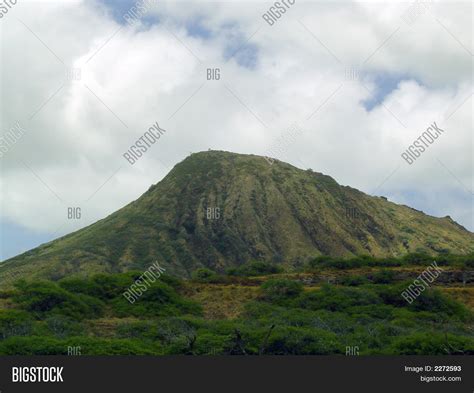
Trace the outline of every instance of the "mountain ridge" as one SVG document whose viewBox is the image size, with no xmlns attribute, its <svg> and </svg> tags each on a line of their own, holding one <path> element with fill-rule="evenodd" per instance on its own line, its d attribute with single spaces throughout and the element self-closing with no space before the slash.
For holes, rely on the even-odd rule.
<svg viewBox="0 0 474 393">
<path fill-rule="evenodd" d="M 410 252 L 426 252 L 434 255 L 447 252 L 465 254 L 474 251 L 474 235 L 448 216 L 440 218 L 430 216 L 410 207 L 393 203 L 382 197 L 371 196 L 349 186 L 341 186 L 332 177 L 310 170 L 303 170 L 278 160 L 270 165 L 264 157 L 219 151 L 206 151 L 192 154 L 178 164 L 159 182 L 153 185 L 136 200 L 93 224 L 0 263 L 0 285 L 16 272 L 23 271 L 16 275 L 57 279 L 72 274 L 87 274 L 142 269 L 157 260 L 171 273 L 183 277 L 189 277 L 194 269 L 205 266 L 218 271 L 253 260 L 264 260 L 288 266 L 296 266 L 308 258 L 320 255 L 340 256 L 371 255 L 377 257 L 400 256 Z"/>
</svg>

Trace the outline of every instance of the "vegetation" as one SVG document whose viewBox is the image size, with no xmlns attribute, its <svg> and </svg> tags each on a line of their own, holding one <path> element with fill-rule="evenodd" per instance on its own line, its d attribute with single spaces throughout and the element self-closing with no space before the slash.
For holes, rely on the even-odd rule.
<svg viewBox="0 0 474 393">
<path fill-rule="evenodd" d="M 207 268 L 217 272 L 246 277 L 264 274 L 275 274 L 274 266 L 298 269 L 315 255 L 329 255 L 336 259 L 337 267 L 350 267 L 356 264 L 375 263 L 370 257 L 383 258 L 388 267 L 400 262 L 387 257 L 421 253 L 421 261 L 435 256 L 440 259 L 449 253 L 466 255 L 474 252 L 474 235 L 448 217 L 436 218 L 406 206 L 398 205 L 380 197 L 370 196 L 350 187 L 340 186 L 333 178 L 317 172 L 302 170 L 277 160 L 271 166 L 263 157 L 216 151 L 194 153 L 178 164 L 161 182 L 153 186 L 139 198 L 111 215 L 87 227 L 22 254 L 0 264 L 0 288 L 8 288 L 19 278 L 56 280 L 73 275 L 88 275 L 135 270 L 144 271 L 157 260 L 171 275 L 188 279 L 198 268 Z M 314 268 L 333 264 L 330 259 L 323 257 L 314 261 Z M 239 267 L 243 261 L 256 261 L 252 266 Z M 421 263 L 415 258 L 400 263 Z"/>
<path fill-rule="evenodd" d="M 339 258 L 327 256 L 320 256 L 310 259 L 305 266 L 305 271 L 318 271 L 323 268 L 350 269 L 365 267 L 395 267 L 424 266 L 428 266 L 434 262 L 439 266 L 452 266 L 460 268 L 470 268 L 474 267 L 474 253 L 463 255 L 456 255 L 448 253 L 441 255 L 434 256 L 426 253 L 421 253 L 409 253 L 400 258 L 378 258 L 370 256 L 362 256 L 350 258 Z"/>
<path fill-rule="evenodd" d="M 82 355 L 106 354 L 183 355 L 263 355 L 302 355 L 345 354 L 348 347 L 358 347 L 360 355 L 381 354 L 474 354 L 473 313 L 468 297 L 474 295 L 469 284 L 462 287 L 464 303 L 449 292 L 462 282 L 453 282 L 428 288 L 411 303 L 406 302 L 400 294 L 412 283 L 398 273 L 404 269 L 415 269 L 415 275 L 422 271 L 429 260 L 412 256 L 389 262 L 361 258 L 362 264 L 351 261 L 349 267 L 343 263 L 326 266 L 327 259 L 318 258 L 311 260 L 299 272 L 278 270 L 272 273 L 270 266 L 252 262 L 227 275 L 220 275 L 208 269 L 197 269 L 191 281 L 183 281 L 165 273 L 156 281 L 150 284 L 141 296 L 132 304 L 122 295 L 142 273 L 134 271 L 125 273 L 97 274 L 90 277 L 74 277 L 53 281 L 17 281 L 11 289 L 0 292 L 0 355 L 31 355 L 68 354 L 70 348 L 79 348 Z M 468 266 L 470 259 L 451 256 L 446 259 L 447 268 L 461 270 Z M 310 278 L 323 276 L 332 271 L 338 283 L 310 282 Z"/>
<path fill-rule="evenodd" d="M 280 266 L 267 262 L 258 261 L 254 261 L 247 264 L 242 265 L 238 267 L 229 268 L 226 273 L 231 276 L 249 276 L 247 277 L 269 274 L 281 273 L 284 269 Z"/>
<path fill-rule="evenodd" d="M 317 172 L 301 170 L 277 160 L 271 166 L 263 157 L 211 151 L 191 155 L 178 165 L 159 183 L 153 186 L 138 199 L 103 220 L 6 261 L 0 264 L 0 355 L 67 354 L 70 348 L 80 348 L 81 354 L 208 355 L 304 355 L 345 354 L 347 349 L 357 347 L 361 354 L 474 354 L 473 322 L 474 294 L 474 235 L 448 217 L 440 218 L 340 185 L 332 178 Z M 410 304 L 400 295 L 434 260 L 444 272 Z M 148 282 L 133 299 L 123 294 L 141 281 L 142 274 L 157 261 L 166 270 L 157 280 Z"/>
</svg>

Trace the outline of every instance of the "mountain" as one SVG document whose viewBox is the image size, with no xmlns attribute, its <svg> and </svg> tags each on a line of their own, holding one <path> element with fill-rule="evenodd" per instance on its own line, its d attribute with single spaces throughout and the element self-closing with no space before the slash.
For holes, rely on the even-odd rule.
<svg viewBox="0 0 474 393">
<path fill-rule="evenodd" d="M 474 251 L 474 235 L 448 217 L 436 218 L 409 207 L 395 204 L 382 197 L 370 196 L 353 188 L 340 185 L 331 177 L 309 170 L 302 170 L 276 159 L 271 165 L 264 157 L 217 151 L 194 153 L 175 166 L 163 180 L 152 186 L 140 198 L 107 217 L 87 227 L 10 259 L 0 264 L 0 285 L 20 276 L 57 278 L 76 273 L 118 272 L 133 269 L 144 269 L 157 260 L 169 273 L 188 278 L 194 269 L 205 266 L 219 271 L 252 260 L 264 260 L 289 266 L 299 265 L 309 257 L 320 255 L 342 256 L 367 255 L 378 256 L 400 256 L 410 252 L 422 251 L 434 254 L 445 252 L 464 254 Z"/>
</svg>

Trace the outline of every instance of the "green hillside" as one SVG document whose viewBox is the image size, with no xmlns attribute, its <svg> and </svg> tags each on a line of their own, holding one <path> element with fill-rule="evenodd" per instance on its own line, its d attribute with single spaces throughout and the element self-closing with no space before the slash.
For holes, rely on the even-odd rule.
<svg viewBox="0 0 474 393">
<path fill-rule="evenodd" d="M 43 280 L 18 281 L 12 288 L 0 291 L 0 355 L 67 355 L 73 350 L 75 355 L 254 355 L 398 355 L 474 355 L 473 321 L 474 293 L 473 256 L 439 258 L 440 276 L 409 304 L 400 294 L 432 263 L 431 258 L 412 255 L 399 259 L 355 258 L 347 261 L 316 258 L 295 272 L 275 271 L 274 265 L 254 262 L 220 275 L 204 268 L 196 271 L 191 280 L 181 280 L 165 273 L 147 287 L 144 293 L 131 304 L 123 295 L 144 272 L 133 272 L 93 275 L 86 278 L 64 278 L 55 282 Z"/>
<path fill-rule="evenodd" d="M 17 277 L 57 279 L 75 274 L 117 273 L 130 270 L 142 270 L 157 260 L 171 274 L 181 277 L 189 277 L 195 269 L 205 266 L 219 272 L 253 260 L 265 261 L 291 268 L 300 266 L 310 258 L 319 255 L 342 257 L 369 255 L 376 257 L 396 257 L 415 252 L 424 252 L 430 254 L 467 254 L 474 251 L 474 235 L 448 217 L 434 218 L 414 209 L 393 203 L 382 197 L 370 196 L 350 187 L 341 186 L 331 177 L 309 170 L 303 170 L 279 161 L 269 164 L 263 157 L 216 151 L 194 153 L 175 166 L 163 180 L 153 186 L 138 199 L 109 216 L 83 229 L 43 245 L 0 264 L 0 286 L 9 284 Z"/>
</svg>

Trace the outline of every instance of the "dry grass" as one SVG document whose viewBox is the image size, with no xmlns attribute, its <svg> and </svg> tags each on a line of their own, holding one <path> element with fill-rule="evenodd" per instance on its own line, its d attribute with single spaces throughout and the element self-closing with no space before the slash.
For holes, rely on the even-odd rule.
<svg viewBox="0 0 474 393">
<path fill-rule="evenodd" d="M 444 293 L 454 299 L 459 301 L 464 304 L 471 309 L 474 310 L 474 287 L 437 287 Z"/>
<path fill-rule="evenodd" d="M 89 320 L 86 322 L 88 325 L 88 330 L 93 336 L 98 337 L 114 337 L 118 326 L 124 323 L 130 323 L 138 321 L 139 319 L 132 317 L 125 318 L 102 318 L 93 320 Z"/>
<path fill-rule="evenodd" d="M 202 305 L 205 319 L 234 319 L 238 317 L 242 311 L 244 304 L 248 301 L 255 299 L 258 295 L 258 287 L 252 286 L 224 285 L 208 284 L 193 284 L 186 287 L 184 291 L 186 296 L 188 296 L 193 300 L 198 302 Z"/>
</svg>

